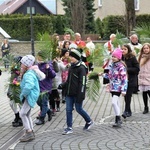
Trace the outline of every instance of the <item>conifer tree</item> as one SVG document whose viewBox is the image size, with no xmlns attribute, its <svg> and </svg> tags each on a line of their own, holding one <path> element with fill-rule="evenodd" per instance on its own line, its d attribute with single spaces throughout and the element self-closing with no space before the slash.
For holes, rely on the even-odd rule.
<svg viewBox="0 0 150 150">
<path fill-rule="evenodd" d="M 72 29 L 74 32 L 78 32 L 82 34 L 92 32 L 93 34 L 95 25 L 94 22 L 94 12 L 97 10 L 93 8 L 94 6 L 94 0 L 62 0 L 64 8 L 66 20 L 66 25 L 67 27 Z"/>
</svg>

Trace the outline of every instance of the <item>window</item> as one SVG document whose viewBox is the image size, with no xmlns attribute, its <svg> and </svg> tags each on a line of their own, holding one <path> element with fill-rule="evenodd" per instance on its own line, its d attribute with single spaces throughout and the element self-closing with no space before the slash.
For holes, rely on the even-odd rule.
<svg viewBox="0 0 150 150">
<path fill-rule="evenodd" d="M 102 0 L 98 0 L 98 7 L 102 7 Z"/>
<path fill-rule="evenodd" d="M 139 0 L 134 0 L 134 4 L 135 10 L 139 10 Z"/>
<path fill-rule="evenodd" d="M 31 10 L 32 8 L 31 12 L 32 10 L 32 14 L 35 14 L 35 7 L 32 7 Z M 27 14 L 30 14 L 30 8 L 30 7 L 27 7 Z"/>
</svg>

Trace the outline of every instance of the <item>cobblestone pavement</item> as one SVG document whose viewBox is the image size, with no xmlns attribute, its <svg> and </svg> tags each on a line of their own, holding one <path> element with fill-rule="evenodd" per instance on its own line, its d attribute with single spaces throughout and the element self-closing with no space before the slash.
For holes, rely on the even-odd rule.
<svg viewBox="0 0 150 150">
<path fill-rule="evenodd" d="M 3 72 L 3 74 L 0 78 L 0 114 L 0 149 L 3 150 L 9 149 L 22 150 L 146 150 L 150 149 L 150 114 L 142 115 L 143 108 L 143 104 L 142 100 L 141 93 L 133 95 L 132 104 L 132 116 L 123 121 L 122 128 L 115 129 L 111 127 L 114 122 L 114 112 L 111 106 L 111 98 L 110 94 L 106 92 L 104 86 L 101 87 L 99 99 L 95 102 L 91 100 L 86 99 L 84 102 L 84 107 L 90 115 L 94 122 L 94 126 L 88 131 L 83 131 L 83 127 L 85 123 L 83 119 L 74 111 L 74 121 L 73 126 L 74 132 L 70 135 L 62 135 L 63 128 L 66 127 L 65 120 L 65 104 L 61 104 L 61 111 L 54 116 L 50 122 L 46 121 L 45 125 L 39 126 L 35 125 L 34 127 L 36 139 L 30 142 L 20 143 L 19 138 L 24 134 L 23 127 L 14 128 L 10 125 L 14 117 L 13 113 L 9 106 L 9 100 L 6 96 L 5 92 L 4 87 L 9 76 L 7 72 Z M 36 119 L 39 109 L 37 105 L 32 111 L 32 117 L 35 123 Z M 121 105 L 121 109 L 123 112 L 124 104 L 123 97 L 120 98 Z"/>
</svg>

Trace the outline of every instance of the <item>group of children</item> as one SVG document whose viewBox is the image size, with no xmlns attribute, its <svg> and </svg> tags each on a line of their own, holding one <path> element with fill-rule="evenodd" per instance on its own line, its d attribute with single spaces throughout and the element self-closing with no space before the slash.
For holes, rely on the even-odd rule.
<svg viewBox="0 0 150 150">
<path fill-rule="evenodd" d="M 49 92 L 48 89 L 52 89 L 52 90 L 56 95 L 56 90 L 54 87 L 57 87 L 57 84 L 58 80 L 54 78 L 58 72 L 55 72 L 52 63 L 46 64 L 45 65 L 43 61 L 39 62 L 39 58 L 38 61 L 38 67 L 34 64 L 35 58 L 31 55 L 26 55 L 28 56 L 24 56 L 21 60 L 21 90 L 20 99 L 22 103 L 22 106 L 20 112 L 20 116 L 22 120 L 24 126 L 26 130 L 25 135 L 19 140 L 23 142 L 33 140 L 35 137 L 33 130 L 33 123 L 31 117 L 31 108 L 35 107 L 36 101 L 39 106 L 40 106 L 40 110 L 39 121 L 35 123 L 38 125 L 43 124 L 44 124 L 44 119 L 46 115 L 46 113 L 49 113 L 48 104 L 48 100 L 52 93 L 48 95 Z M 83 110 L 82 106 L 84 98 L 85 98 L 86 80 L 86 75 L 87 73 L 86 68 L 84 64 L 82 64 L 81 57 L 81 55 L 79 51 L 73 48 L 70 52 L 70 60 L 71 66 L 66 66 L 66 70 L 67 69 L 69 68 L 67 81 L 65 82 L 66 96 L 65 101 L 66 99 L 66 111 L 67 127 L 63 132 L 63 134 L 68 134 L 73 132 L 72 125 L 72 118 L 73 120 L 72 112 L 75 104 L 75 107 L 78 113 L 85 119 L 86 123 L 84 129 L 84 130 L 88 130 L 93 124 L 93 122 L 87 113 Z M 51 85 L 48 83 L 52 83 L 53 82 L 53 88 L 52 88 L 52 84 Z M 61 68 L 61 60 L 60 63 L 59 68 Z M 47 79 L 48 75 L 50 77 Z M 60 60 L 56 60 L 54 61 L 58 61 Z"/>
<path fill-rule="evenodd" d="M 36 121 L 37 126 L 45 123 L 45 117 L 47 113 L 49 122 L 52 118 L 52 113 L 48 105 L 50 93 L 52 89 L 52 81 L 56 74 L 53 67 L 53 63 L 51 61 L 47 62 L 44 62 L 40 56 L 40 51 L 37 57 L 37 65 L 35 65 L 35 57 L 31 55 L 27 55 L 23 57 L 18 57 L 17 62 L 14 57 L 14 61 L 15 60 L 11 67 L 11 73 L 10 82 L 7 94 L 10 99 L 10 105 L 15 114 L 15 118 L 12 124 L 15 127 L 21 126 L 23 125 L 26 131 L 24 136 L 19 140 L 23 142 L 31 140 L 35 138 L 35 136 L 33 130 L 33 122 L 31 116 L 31 108 L 32 108 L 37 104 L 39 105 L 40 109 L 39 117 L 37 123 Z"/>
<path fill-rule="evenodd" d="M 41 52 L 37 53 L 37 65 L 35 65 L 35 57 L 31 55 L 27 55 L 17 60 L 16 64 L 22 63 L 21 64 L 20 68 L 14 67 L 17 69 L 12 73 L 18 75 L 18 76 L 12 78 L 10 82 L 16 85 L 19 81 L 21 89 L 18 97 L 20 100 L 20 111 L 15 110 L 16 119 L 18 114 L 18 121 L 20 118 L 21 122 L 19 125 L 16 125 L 16 121 L 13 122 L 13 126 L 18 126 L 23 125 L 26 131 L 24 136 L 19 140 L 23 142 L 33 140 L 35 137 L 33 129 L 33 123 L 31 117 L 31 108 L 35 107 L 36 102 L 40 107 L 40 111 L 38 117 L 37 126 L 45 123 L 46 113 L 48 116 L 48 120 L 51 120 L 56 111 L 60 111 L 60 100 L 62 96 L 62 102 L 66 104 L 66 119 L 67 127 L 62 134 L 68 134 L 73 133 L 72 122 L 73 117 L 73 113 L 74 108 L 84 119 L 86 123 L 83 129 L 86 130 L 90 129 L 93 124 L 92 120 L 88 114 L 83 108 L 83 100 L 85 99 L 86 85 L 87 68 L 85 64 L 82 60 L 82 54 L 77 48 L 73 48 L 69 49 L 70 42 L 64 42 L 65 48 L 64 46 L 61 52 L 61 59 L 58 55 L 53 61 L 46 62 L 42 57 Z M 124 45 L 120 48 L 114 49 L 111 53 L 112 58 L 108 68 L 108 72 L 98 74 L 101 75 L 105 78 L 109 80 L 109 85 L 108 83 L 109 91 L 112 96 L 112 105 L 114 109 L 115 115 L 115 124 L 113 124 L 113 127 L 121 127 L 122 122 L 121 119 L 121 114 L 119 100 L 120 95 L 124 96 L 125 104 L 125 109 L 122 115 L 123 119 L 124 118 L 132 116 L 132 112 L 130 107 L 132 94 L 134 88 L 137 84 L 136 76 L 138 76 L 138 80 L 139 90 L 142 91 L 145 108 L 143 113 L 148 113 L 148 95 L 150 98 L 150 75 L 149 71 L 150 55 L 150 43 L 145 43 L 141 49 L 138 60 L 132 51 L 129 45 Z M 8 95 L 11 100 L 11 93 L 14 89 L 10 86 Z"/>
<path fill-rule="evenodd" d="M 61 56 L 56 57 L 53 61 L 45 61 L 42 56 L 41 51 L 37 53 L 37 58 L 31 55 L 27 55 L 23 57 L 18 57 L 14 58 L 14 61 L 10 69 L 11 73 L 10 81 L 7 95 L 10 99 L 10 105 L 15 114 L 15 118 L 12 123 L 13 127 L 24 126 L 25 130 L 25 135 L 19 140 L 22 142 L 33 140 L 35 136 L 33 128 L 33 122 L 31 116 L 31 110 L 37 103 L 40 108 L 40 111 L 37 118 L 36 125 L 41 125 L 45 123 L 46 113 L 48 116 L 48 121 L 52 120 L 52 115 L 55 115 L 55 111 L 60 111 L 60 100 L 62 96 L 63 103 L 66 103 L 66 111 L 67 127 L 62 134 L 68 134 L 73 132 L 72 125 L 72 112 L 74 108 L 74 104 L 78 113 L 85 119 L 86 123 L 84 129 L 87 130 L 93 125 L 93 122 L 87 113 L 83 110 L 82 105 L 85 96 L 86 82 L 87 68 L 81 60 L 81 53 L 77 49 L 73 48 L 70 50 L 62 49 Z M 71 79 L 75 78 L 76 82 Z M 65 88 L 60 86 L 65 85 Z M 17 91 L 17 94 L 14 92 Z M 72 87 L 74 88 L 72 91 Z"/>
<path fill-rule="evenodd" d="M 112 56 L 112 62 L 109 66 L 108 69 L 109 69 L 108 73 L 101 73 L 98 75 L 102 75 L 104 78 L 109 79 L 109 84 L 106 86 L 109 86 L 109 92 L 111 93 L 112 97 L 112 106 L 114 110 L 115 114 L 115 124 L 113 124 L 113 127 L 121 127 L 122 122 L 121 119 L 120 104 L 119 99 L 120 95 L 124 96 L 125 104 L 125 109 L 122 115 L 123 119 L 124 118 L 132 116 L 132 113 L 130 105 L 131 103 L 131 99 L 133 92 L 134 89 L 137 85 L 138 84 L 139 88 L 139 89 L 142 93 L 145 108 L 143 114 L 148 113 L 149 109 L 148 108 L 148 97 L 150 97 L 150 49 L 150 45 L 149 43 L 145 43 L 140 50 L 138 60 L 135 55 L 132 51 L 130 46 L 127 44 L 124 45 L 120 48 L 115 48 L 111 54 Z M 137 82 L 137 76 L 138 78 L 138 83 Z"/>
</svg>

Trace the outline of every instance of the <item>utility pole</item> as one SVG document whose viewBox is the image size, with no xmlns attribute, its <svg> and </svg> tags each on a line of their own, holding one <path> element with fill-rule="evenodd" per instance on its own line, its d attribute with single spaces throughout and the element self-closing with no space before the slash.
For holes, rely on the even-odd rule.
<svg viewBox="0 0 150 150">
<path fill-rule="evenodd" d="M 33 56 L 35 56 L 34 43 L 34 37 L 33 32 L 34 34 L 33 29 L 33 24 L 32 11 L 32 0 L 29 0 L 30 10 L 30 20 L 31 34 L 31 51 Z"/>
</svg>

